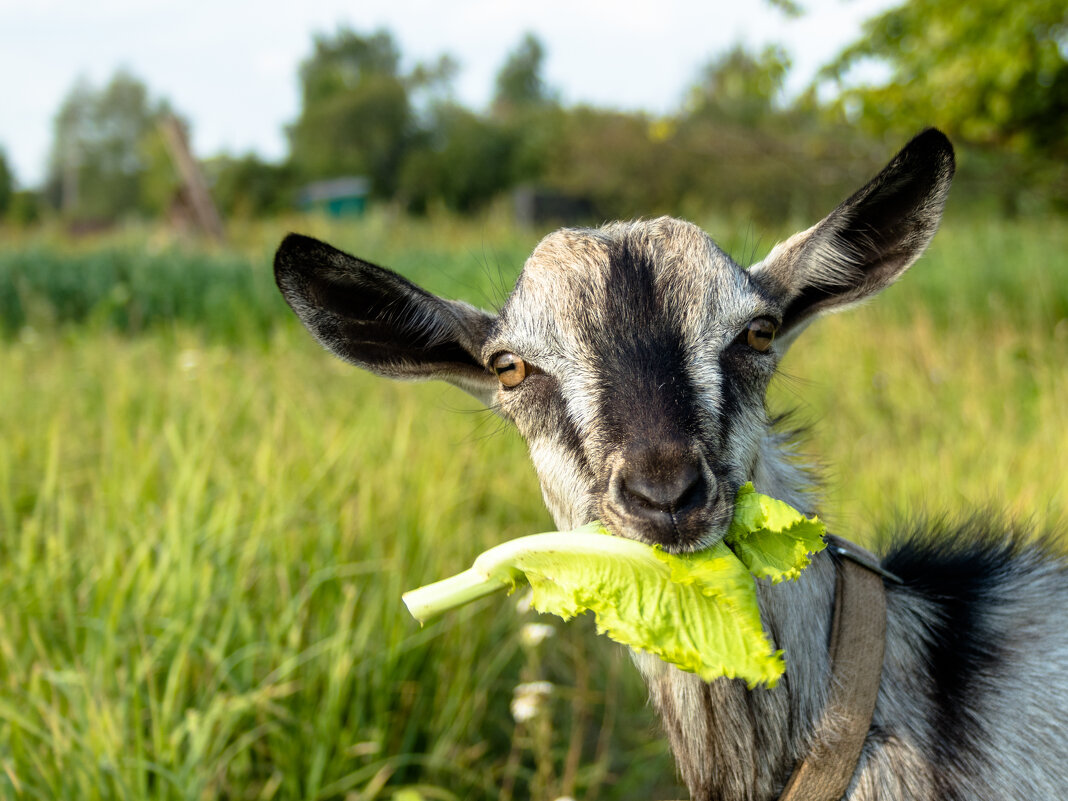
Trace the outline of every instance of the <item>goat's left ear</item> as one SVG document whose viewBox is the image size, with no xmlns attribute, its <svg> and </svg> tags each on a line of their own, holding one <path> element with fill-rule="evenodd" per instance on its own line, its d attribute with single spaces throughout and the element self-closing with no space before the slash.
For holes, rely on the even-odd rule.
<svg viewBox="0 0 1068 801">
<path fill-rule="evenodd" d="M 913 138 L 876 177 L 819 223 L 777 245 L 764 260 L 750 269 L 750 276 L 778 300 L 784 307 L 783 323 L 774 345 L 783 351 L 810 320 L 821 313 L 835 311 L 868 298 L 895 281 L 924 252 L 939 224 L 955 168 L 953 148 L 946 136 L 932 127 Z"/>
<path fill-rule="evenodd" d="M 439 298 L 393 272 L 361 260 L 317 240 L 292 233 L 280 245 L 274 261 L 275 279 L 286 301 L 319 342 L 342 359 L 383 376 L 401 380 L 442 379 L 462 388 L 488 405 L 496 392 L 498 380 L 481 364 L 481 350 L 495 317 L 466 303 Z"/>
</svg>

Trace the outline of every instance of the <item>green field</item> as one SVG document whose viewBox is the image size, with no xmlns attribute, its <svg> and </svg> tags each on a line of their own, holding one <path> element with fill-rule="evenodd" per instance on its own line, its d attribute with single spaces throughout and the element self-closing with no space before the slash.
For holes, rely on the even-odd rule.
<svg viewBox="0 0 1068 801">
<path fill-rule="evenodd" d="M 536 619 L 507 598 L 488 599 L 420 630 L 400 604 L 400 592 L 465 568 L 476 553 L 503 539 L 552 528 L 519 438 L 460 393 L 442 386 L 393 384 L 360 373 L 326 355 L 300 328 L 272 288 L 270 250 L 289 227 L 325 237 L 373 261 L 389 264 L 434 290 L 490 307 L 500 301 L 537 236 L 499 223 L 403 222 L 382 217 L 340 231 L 306 219 L 237 231 L 230 250 L 200 250 L 142 231 L 77 246 L 42 240 L 7 241 L 0 252 L 0 797 L 43 799 L 514 799 L 684 798 L 635 671 L 619 647 L 594 635 L 588 621 L 563 626 L 540 645 L 524 644 L 521 626 Z M 775 408 L 793 407 L 814 427 L 802 450 L 826 468 L 825 514 L 833 531 L 864 541 L 901 514 L 1006 510 L 1017 519 L 1053 524 L 1068 512 L 1068 223 L 951 219 L 913 273 L 873 305 L 819 322 L 800 340 L 772 394 Z M 545 713 L 526 724 L 515 724 L 508 710 L 516 684 L 546 678 L 555 685 Z M 740 227 L 723 241 L 739 257 L 765 252 L 773 242 Z"/>
</svg>

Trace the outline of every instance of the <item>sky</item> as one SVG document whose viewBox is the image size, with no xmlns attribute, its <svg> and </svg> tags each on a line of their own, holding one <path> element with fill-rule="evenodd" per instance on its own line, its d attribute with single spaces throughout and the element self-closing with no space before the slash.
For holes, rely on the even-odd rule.
<svg viewBox="0 0 1068 801">
<path fill-rule="evenodd" d="M 704 64 L 739 42 L 755 52 L 772 43 L 783 44 L 795 62 L 787 91 L 800 92 L 820 67 L 860 34 L 862 21 L 895 4 L 893 0 L 800 0 L 807 13 L 793 21 L 762 0 L 542 0 L 520 3 L 509 0 L 264 0 L 254 3 L 207 0 L 0 0 L 0 142 L 20 186 L 34 186 L 44 180 L 55 112 L 79 76 L 102 86 L 118 68 L 128 69 L 193 123 L 193 149 L 201 156 L 255 152 L 268 159 L 281 159 L 286 151 L 284 127 L 299 115 L 298 66 L 311 51 L 313 35 L 347 25 L 363 33 L 386 27 L 398 41 L 406 67 L 449 52 L 462 66 L 455 85 L 457 98 L 470 108 L 484 108 L 492 96 L 495 73 L 526 31 L 536 33 L 546 48 L 545 77 L 566 104 L 581 102 L 612 108 L 667 113 L 677 108 Z"/>
</svg>

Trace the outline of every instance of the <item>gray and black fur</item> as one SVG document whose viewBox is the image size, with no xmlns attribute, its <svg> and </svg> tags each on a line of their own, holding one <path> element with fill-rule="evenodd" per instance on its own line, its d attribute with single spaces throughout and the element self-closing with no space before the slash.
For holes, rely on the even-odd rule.
<svg viewBox="0 0 1068 801">
<path fill-rule="evenodd" d="M 932 129 L 917 136 L 872 180 L 820 223 L 780 244 L 763 261 L 747 270 L 736 264 L 694 225 L 668 218 L 554 232 L 539 243 L 498 316 L 430 295 L 401 277 L 305 237 L 290 235 L 278 250 L 274 270 L 285 298 L 320 342 L 344 359 L 382 375 L 401 379 L 444 378 L 470 392 L 516 425 L 527 440 L 548 507 L 560 529 L 601 518 L 615 533 L 682 551 L 708 546 L 724 536 L 736 490 L 744 481 L 811 513 L 810 483 L 765 410 L 765 391 L 783 352 L 816 316 L 862 301 L 894 282 L 922 253 L 937 229 L 954 170 L 953 148 L 941 133 Z M 887 654 L 871 730 L 846 799 L 913 799 L 917 801 L 1058 798 L 1068 784 L 1068 681 L 1060 667 L 1068 662 L 1068 629 L 1057 614 L 1068 606 L 1068 579 L 1063 562 L 1039 547 L 1023 545 L 1001 526 L 976 522 L 960 528 L 921 527 L 890 538 L 884 562 L 904 583 L 888 586 Z M 693 799 L 762 800 L 777 797 L 822 714 L 829 676 L 828 643 L 834 592 L 834 557 L 824 552 L 797 581 L 758 587 L 762 615 L 777 645 L 789 655 L 786 677 L 774 690 L 749 690 L 740 682 L 722 679 L 709 684 L 644 654 L 634 654 Z M 500 354 L 513 354 L 526 376 L 514 386 L 493 371 Z M 753 320 L 777 330 L 771 348 L 756 347 L 748 332 Z"/>
</svg>

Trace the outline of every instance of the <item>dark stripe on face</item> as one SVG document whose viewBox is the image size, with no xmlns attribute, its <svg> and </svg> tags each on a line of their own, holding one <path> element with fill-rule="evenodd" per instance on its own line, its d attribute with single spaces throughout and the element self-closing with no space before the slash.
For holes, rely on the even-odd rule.
<svg viewBox="0 0 1068 801">
<path fill-rule="evenodd" d="M 687 369 L 682 332 L 665 307 L 646 245 L 625 240 L 614 245 L 610 253 L 606 282 L 611 288 L 598 330 L 589 332 L 597 355 L 596 369 L 601 379 L 598 405 L 611 445 L 618 446 L 636 437 L 690 439 L 698 433 L 695 394 Z"/>
<path fill-rule="evenodd" d="M 737 373 L 732 367 L 730 358 L 720 358 L 721 375 L 719 412 L 716 426 L 717 444 L 717 452 L 726 454 L 732 438 L 733 428 L 740 418 L 743 409 Z"/>
</svg>

